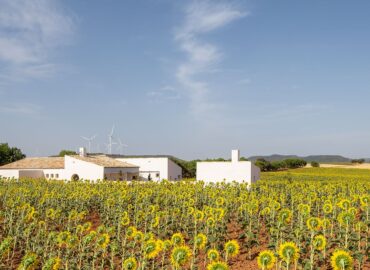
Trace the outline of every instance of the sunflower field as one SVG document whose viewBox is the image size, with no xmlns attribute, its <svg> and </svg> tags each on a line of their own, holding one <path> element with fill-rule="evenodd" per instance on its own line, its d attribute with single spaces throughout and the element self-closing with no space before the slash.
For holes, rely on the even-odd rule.
<svg viewBox="0 0 370 270">
<path fill-rule="evenodd" d="M 0 269 L 34 270 L 39 269 L 117 269 L 134 270 L 138 269 L 165 270 L 204 269 L 210 270 L 241 269 L 370 269 L 369 254 L 370 171 L 362 170 L 312 168 L 272 173 L 264 173 L 261 180 L 249 187 L 245 184 L 231 184 L 221 183 L 209 185 L 191 180 L 178 182 L 120 182 L 104 181 L 92 184 L 87 181 L 71 182 L 27 179 L 15 180 L 0 180 Z"/>
</svg>

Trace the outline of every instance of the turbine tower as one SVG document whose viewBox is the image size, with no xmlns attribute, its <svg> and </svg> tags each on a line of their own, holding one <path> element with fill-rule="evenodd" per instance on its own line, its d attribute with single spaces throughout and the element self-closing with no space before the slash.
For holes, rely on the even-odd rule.
<svg viewBox="0 0 370 270">
<path fill-rule="evenodd" d="M 123 153 L 123 149 L 124 147 L 128 147 L 128 145 L 122 143 L 121 139 L 119 137 L 118 140 L 118 145 L 120 146 L 117 147 L 119 151 L 119 152 L 122 156 Z"/>
<path fill-rule="evenodd" d="M 87 141 L 88 143 L 88 152 L 91 153 L 91 142 L 95 139 L 97 135 L 96 134 L 94 135 L 93 136 L 89 138 L 87 137 L 81 136 L 82 139 Z"/>
<path fill-rule="evenodd" d="M 108 142 L 107 146 L 108 150 L 108 154 L 112 154 L 112 145 L 117 143 L 113 142 L 113 140 L 114 136 L 113 138 L 114 130 L 115 126 L 113 125 L 112 129 L 110 133 L 109 135 L 108 133 Z"/>
</svg>

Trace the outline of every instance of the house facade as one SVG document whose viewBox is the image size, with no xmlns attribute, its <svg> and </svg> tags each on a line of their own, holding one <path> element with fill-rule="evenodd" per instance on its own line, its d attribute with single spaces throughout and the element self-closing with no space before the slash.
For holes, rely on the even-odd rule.
<svg viewBox="0 0 370 270">
<path fill-rule="evenodd" d="M 40 178 L 65 180 L 78 179 L 82 179 L 94 181 L 101 180 L 128 180 L 126 181 L 137 180 L 139 177 L 139 166 L 122 161 L 116 160 L 103 155 L 99 155 L 91 156 L 86 154 L 84 150 L 81 150 L 79 155 L 59 157 L 26 158 L 0 167 L 0 178 Z"/>
</svg>

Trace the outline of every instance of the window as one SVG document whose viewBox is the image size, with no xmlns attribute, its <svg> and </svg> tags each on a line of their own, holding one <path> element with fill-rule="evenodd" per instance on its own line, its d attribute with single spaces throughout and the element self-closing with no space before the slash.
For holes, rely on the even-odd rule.
<svg viewBox="0 0 370 270">
<path fill-rule="evenodd" d="M 54 174 L 51 174 L 51 178 L 54 178 Z"/>
<path fill-rule="evenodd" d="M 59 174 L 55 174 L 55 178 L 59 178 Z"/>
<path fill-rule="evenodd" d="M 156 173 L 156 177 L 159 177 L 161 175 L 158 173 Z"/>
<path fill-rule="evenodd" d="M 178 175 L 178 179 L 181 179 L 181 175 Z"/>
<path fill-rule="evenodd" d="M 49 174 L 44 175 L 47 177 L 45 178 L 49 178 Z"/>
</svg>

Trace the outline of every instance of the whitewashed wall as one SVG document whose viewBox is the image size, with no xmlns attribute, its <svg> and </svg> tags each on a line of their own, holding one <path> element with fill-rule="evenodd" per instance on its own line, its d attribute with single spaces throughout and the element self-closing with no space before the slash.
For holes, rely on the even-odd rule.
<svg viewBox="0 0 370 270">
<path fill-rule="evenodd" d="M 66 180 L 70 180 L 73 174 L 77 174 L 79 177 L 79 179 L 90 180 L 95 181 L 99 179 L 102 180 L 104 177 L 104 167 L 96 165 L 96 164 L 77 159 L 69 156 L 65 156 L 65 164 L 64 177 Z"/>
<path fill-rule="evenodd" d="M 251 162 L 247 161 L 240 161 L 236 162 L 197 162 L 197 171 L 196 180 L 202 180 L 206 182 L 219 182 L 223 181 L 230 182 L 234 181 L 251 183 L 257 181 L 259 178 L 259 169 L 254 168 L 254 166 Z"/>
<path fill-rule="evenodd" d="M 19 170 L 15 169 L 1 169 L 0 172 L 0 178 L 19 178 Z"/>
<path fill-rule="evenodd" d="M 182 175 L 182 169 L 176 164 L 167 157 L 149 157 L 147 158 L 117 158 L 117 160 L 125 162 L 139 166 L 140 177 L 145 178 L 143 179 L 148 179 L 149 174 L 150 174 L 152 181 L 159 181 L 165 179 L 174 180 L 178 180 L 178 175 Z"/>
</svg>

